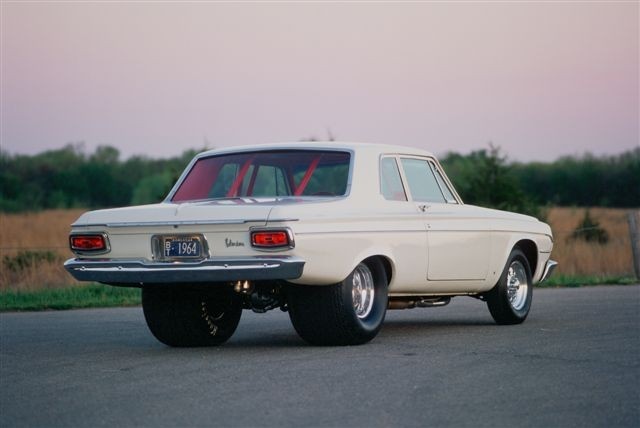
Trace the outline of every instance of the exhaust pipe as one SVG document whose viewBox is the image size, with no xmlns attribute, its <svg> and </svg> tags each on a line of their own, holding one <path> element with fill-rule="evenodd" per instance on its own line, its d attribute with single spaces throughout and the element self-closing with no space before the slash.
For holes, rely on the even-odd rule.
<svg viewBox="0 0 640 428">
<path fill-rule="evenodd" d="M 423 299 L 415 304 L 419 307 L 436 307 L 445 306 L 450 303 L 451 299 L 451 297 L 440 297 L 442 298 L 430 299 Z"/>
<path fill-rule="evenodd" d="M 415 301 L 403 300 L 389 300 L 388 305 L 388 309 L 392 310 L 411 309 L 416 307 Z"/>
<path fill-rule="evenodd" d="M 442 297 L 424 298 L 409 297 L 411 298 L 394 298 L 389 300 L 388 305 L 388 309 L 392 310 L 411 309 L 418 307 L 422 308 L 433 307 L 439 307 L 444 306 L 450 303 L 451 297 L 447 296 Z"/>
<path fill-rule="evenodd" d="M 254 284 L 246 280 L 243 281 L 237 281 L 234 285 L 234 290 L 236 293 L 247 294 L 251 294 L 254 290 Z"/>
</svg>

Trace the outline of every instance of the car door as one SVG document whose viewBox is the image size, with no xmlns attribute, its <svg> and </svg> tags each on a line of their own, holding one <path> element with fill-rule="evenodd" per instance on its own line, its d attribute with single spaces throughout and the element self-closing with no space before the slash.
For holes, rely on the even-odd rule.
<svg viewBox="0 0 640 428">
<path fill-rule="evenodd" d="M 472 207 L 467 207 L 458 201 L 449 187 L 443 174 L 433 159 L 411 156 L 402 156 L 400 160 L 402 165 L 403 177 L 407 184 L 411 199 L 424 219 L 428 243 L 427 278 L 428 282 L 449 281 L 482 281 L 487 277 L 491 248 L 491 234 L 488 221 L 476 216 Z"/>
<path fill-rule="evenodd" d="M 418 294 L 425 290 L 427 271 L 426 261 L 427 257 L 427 233 L 421 213 L 417 211 L 414 205 L 409 199 L 400 172 L 399 160 L 395 154 L 389 154 L 382 157 L 380 163 L 380 192 L 385 201 L 382 206 L 385 214 L 378 226 L 378 232 L 384 231 L 381 237 L 391 251 L 395 264 L 394 279 L 388 291 L 392 292 L 399 289 L 403 292 L 414 292 Z"/>
</svg>

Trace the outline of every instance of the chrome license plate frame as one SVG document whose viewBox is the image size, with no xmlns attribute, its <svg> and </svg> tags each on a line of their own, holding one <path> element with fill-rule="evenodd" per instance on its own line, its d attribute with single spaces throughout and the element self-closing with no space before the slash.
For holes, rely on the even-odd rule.
<svg viewBox="0 0 640 428">
<path fill-rule="evenodd" d="M 192 261 L 190 262 L 203 260 L 209 256 L 209 252 L 207 243 L 203 235 L 199 234 L 171 234 L 167 235 L 156 235 L 152 237 L 152 247 L 155 260 L 167 262 Z"/>
</svg>

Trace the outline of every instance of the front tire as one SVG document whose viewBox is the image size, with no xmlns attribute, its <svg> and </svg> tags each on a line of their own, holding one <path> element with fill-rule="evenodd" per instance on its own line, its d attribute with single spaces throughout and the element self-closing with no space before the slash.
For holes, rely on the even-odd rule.
<svg viewBox="0 0 640 428">
<path fill-rule="evenodd" d="M 213 346 L 222 344 L 232 336 L 236 329 L 240 319 L 242 310 L 242 303 L 231 287 L 226 286 L 214 289 L 191 288 L 157 285 L 142 288 L 142 303 L 145 319 L 152 334 L 161 342 L 169 346 L 180 347 Z"/>
<path fill-rule="evenodd" d="M 510 254 L 508 260 L 497 284 L 487 293 L 486 298 L 488 307 L 491 314 L 497 324 L 506 325 L 510 325 L 522 323 L 526 318 L 531 307 L 533 286 L 531 270 L 527 259 L 524 253 L 518 248 L 514 248 Z"/>
<path fill-rule="evenodd" d="M 290 318 L 295 329 L 302 339 L 313 345 L 356 345 L 365 343 L 373 339 L 379 331 L 384 320 L 388 302 L 387 277 L 381 262 L 377 259 L 368 259 L 358 265 L 350 275 L 340 283 L 329 286 L 315 286 L 289 285 L 287 294 Z"/>
</svg>

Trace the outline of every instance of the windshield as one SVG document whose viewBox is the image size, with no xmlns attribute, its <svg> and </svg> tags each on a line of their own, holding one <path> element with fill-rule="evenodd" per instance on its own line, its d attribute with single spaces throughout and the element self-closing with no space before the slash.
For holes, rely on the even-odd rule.
<svg viewBox="0 0 640 428">
<path fill-rule="evenodd" d="M 195 163 L 175 193 L 171 200 L 175 202 L 216 198 L 254 197 L 311 196 L 341 196 L 346 194 L 351 156 L 348 152 L 296 150 L 283 150 L 279 151 L 253 152 L 214 156 L 200 159 Z"/>
</svg>

